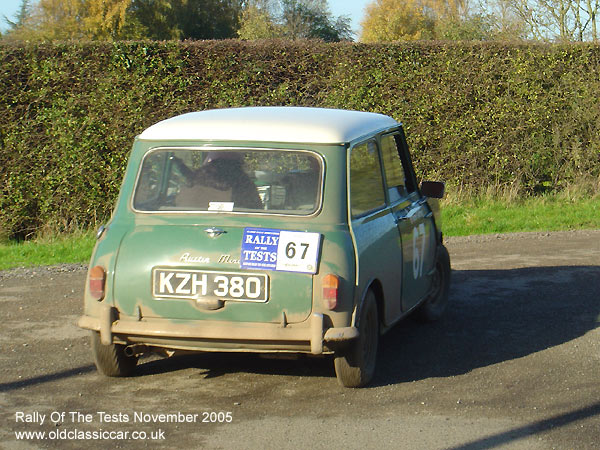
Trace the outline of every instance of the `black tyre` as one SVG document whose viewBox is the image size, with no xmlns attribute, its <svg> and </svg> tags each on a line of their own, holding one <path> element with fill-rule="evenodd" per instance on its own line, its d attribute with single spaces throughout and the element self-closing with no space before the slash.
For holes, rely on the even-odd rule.
<svg viewBox="0 0 600 450">
<path fill-rule="evenodd" d="M 100 336 L 98 332 L 92 332 L 91 337 L 91 342 L 95 363 L 98 371 L 107 376 L 114 377 L 124 377 L 130 375 L 134 370 L 138 360 L 137 356 L 129 356 L 125 355 L 125 346 L 118 344 L 103 345 L 100 340 Z"/>
<path fill-rule="evenodd" d="M 449 254 L 445 246 L 440 244 L 437 249 L 436 253 L 435 270 L 433 277 L 433 284 L 432 291 L 423 304 L 419 307 L 415 313 L 417 319 L 423 322 L 432 322 L 438 320 L 443 314 L 447 306 L 448 301 L 451 275 L 451 267 Z"/>
<path fill-rule="evenodd" d="M 377 351 L 379 339 L 379 319 L 375 295 L 373 291 L 369 290 L 366 295 L 360 314 L 358 326 L 360 335 L 345 348 L 335 355 L 334 364 L 336 375 L 339 383 L 346 387 L 362 387 L 369 383 L 372 379 L 375 372 L 377 357 Z"/>
</svg>

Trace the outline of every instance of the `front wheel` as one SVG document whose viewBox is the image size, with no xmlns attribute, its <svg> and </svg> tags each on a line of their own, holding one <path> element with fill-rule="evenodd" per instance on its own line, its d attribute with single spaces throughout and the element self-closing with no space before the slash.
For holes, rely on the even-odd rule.
<svg viewBox="0 0 600 450">
<path fill-rule="evenodd" d="M 138 360 L 137 356 L 127 356 L 125 353 L 125 346 L 120 344 L 103 345 L 98 332 L 92 332 L 91 339 L 91 344 L 95 362 L 98 371 L 107 376 L 114 377 L 122 377 L 130 375 L 134 370 Z"/>
<path fill-rule="evenodd" d="M 423 322 L 432 322 L 439 319 L 443 314 L 447 306 L 449 294 L 451 271 L 450 256 L 445 246 L 440 244 L 437 249 L 436 253 L 435 270 L 433 277 L 431 293 L 421 306 L 419 306 L 416 312 L 416 318 Z"/>
<path fill-rule="evenodd" d="M 363 306 L 361 310 L 358 325 L 359 331 L 359 335 L 356 339 L 349 343 L 349 346 L 336 353 L 334 361 L 335 372 L 339 383 L 346 387 L 360 387 L 364 386 L 370 382 L 374 376 L 376 364 L 378 343 L 379 339 L 379 322 L 378 313 L 375 295 L 373 291 L 369 290 L 365 297 Z"/>
</svg>

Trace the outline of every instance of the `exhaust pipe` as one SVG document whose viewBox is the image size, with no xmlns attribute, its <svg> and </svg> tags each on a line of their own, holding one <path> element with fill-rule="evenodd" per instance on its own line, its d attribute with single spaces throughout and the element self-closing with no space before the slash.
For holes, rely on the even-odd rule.
<svg viewBox="0 0 600 450">
<path fill-rule="evenodd" d="M 125 346 L 124 353 L 127 357 L 133 357 L 138 356 L 144 353 L 148 352 L 148 348 L 146 345 L 138 344 L 135 344 L 131 345 Z"/>
</svg>

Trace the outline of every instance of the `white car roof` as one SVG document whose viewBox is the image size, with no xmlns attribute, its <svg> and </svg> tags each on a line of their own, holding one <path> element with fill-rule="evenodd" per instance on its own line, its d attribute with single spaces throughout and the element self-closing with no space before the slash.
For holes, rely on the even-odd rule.
<svg viewBox="0 0 600 450">
<path fill-rule="evenodd" d="M 297 143 L 336 144 L 350 142 L 367 135 L 392 128 L 400 124 L 388 116 L 374 113 L 334 109 L 299 107 L 244 107 L 201 111 L 184 114 L 160 122 L 147 129 L 138 137 L 143 140 L 186 140 L 253 141 Z"/>
</svg>

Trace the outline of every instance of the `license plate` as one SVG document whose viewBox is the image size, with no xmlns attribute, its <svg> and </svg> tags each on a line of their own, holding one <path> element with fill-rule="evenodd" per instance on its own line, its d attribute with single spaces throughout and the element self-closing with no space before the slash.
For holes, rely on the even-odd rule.
<svg viewBox="0 0 600 450">
<path fill-rule="evenodd" d="M 251 302 L 266 302 L 268 298 L 268 276 L 264 274 L 251 274 L 197 270 L 179 270 L 155 268 L 153 272 L 153 296 L 160 299 L 189 299 L 216 298 L 224 300 L 229 300 Z"/>
</svg>

